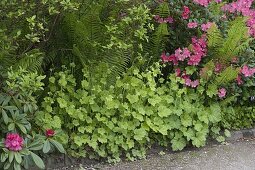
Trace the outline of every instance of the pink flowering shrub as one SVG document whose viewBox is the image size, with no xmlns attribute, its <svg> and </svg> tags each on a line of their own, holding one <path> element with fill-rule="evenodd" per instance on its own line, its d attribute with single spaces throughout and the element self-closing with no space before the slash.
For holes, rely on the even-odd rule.
<svg viewBox="0 0 255 170">
<path fill-rule="evenodd" d="M 171 66 L 172 70 L 169 74 L 174 73 L 175 76 L 182 79 L 182 85 L 187 88 L 200 90 L 204 88 L 208 89 L 206 95 L 217 100 L 224 100 L 231 96 L 235 96 L 235 100 L 239 100 L 237 96 L 242 96 L 241 91 L 246 91 L 247 87 L 255 73 L 255 65 L 246 64 L 249 60 L 243 61 L 240 56 L 244 55 L 245 49 L 240 53 L 228 57 L 232 60 L 224 61 L 214 57 L 215 49 L 216 47 L 212 47 L 212 29 L 218 28 L 222 32 L 228 32 L 228 23 L 233 21 L 240 16 L 244 16 L 247 17 L 246 25 L 248 27 L 246 35 L 248 38 L 252 38 L 255 34 L 255 10 L 252 6 L 253 0 L 237 0 L 231 3 L 221 0 L 191 0 L 189 4 L 183 5 L 179 0 L 168 5 L 171 10 L 171 6 L 175 6 L 177 10 L 173 10 L 169 15 L 175 21 L 169 25 L 169 42 L 162 51 L 161 57 L 162 63 Z M 210 11 L 212 6 L 218 9 L 218 12 Z M 178 42 L 170 40 L 172 39 L 178 39 Z M 200 15 L 196 15 L 198 12 Z M 203 16 L 208 16 L 204 18 Z M 227 76 L 227 78 L 222 77 Z"/>
</svg>

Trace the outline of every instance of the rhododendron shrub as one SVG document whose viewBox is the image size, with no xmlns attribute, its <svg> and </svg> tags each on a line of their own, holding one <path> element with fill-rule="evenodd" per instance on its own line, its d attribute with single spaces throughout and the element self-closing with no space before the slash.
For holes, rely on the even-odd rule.
<svg viewBox="0 0 255 170">
<path fill-rule="evenodd" d="M 8 77 L 3 83 L 0 90 L 0 104 L 2 108 L 1 111 L 2 118 L 0 120 L 1 127 L 0 132 L 0 137 L 2 138 L 0 142 L 0 153 L 1 157 L 0 162 L 0 169 L 13 169 L 17 170 L 22 169 L 27 169 L 34 164 L 40 168 L 44 170 L 45 166 L 42 160 L 38 155 L 38 153 L 48 153 L 57 150 L 64 154 L 65 152 L 61 144 L 55 140 L 54 136 L 57 134 L 53 129 L 47 129 L 45 135 L 41 133 L 37 130 L 38 128 L 34 126 L 33 122 L 32 115 L 38 108 L 36 101 L 36 97 L 35 93 L 42 90 L 43 85 L 42 81 L 46 76 L 40 76 L 36 73 L 30 73 L 25 70 L 21 68 L 17 71 L 13 71 L 11 68 L 8 73 Z"/>
</svg>

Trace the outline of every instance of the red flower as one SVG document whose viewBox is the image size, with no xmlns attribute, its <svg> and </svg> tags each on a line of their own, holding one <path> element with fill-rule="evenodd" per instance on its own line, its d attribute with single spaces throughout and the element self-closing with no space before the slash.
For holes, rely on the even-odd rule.
<svg viewBox="0 0 255 170">
<path fill-rule="evenodd" d="M 54 136 L 55 132 L 53 129 L 47 129 L 46 131 L 46 135 L 47 137 L 51 137 Z"/>
<path fill-rule="evenodd" d="M 188 19 L 189 17 L 190 11 L 189 7 L 185 6 L 183 6 L 182 18 L 184 19 Z"/>
</svg>

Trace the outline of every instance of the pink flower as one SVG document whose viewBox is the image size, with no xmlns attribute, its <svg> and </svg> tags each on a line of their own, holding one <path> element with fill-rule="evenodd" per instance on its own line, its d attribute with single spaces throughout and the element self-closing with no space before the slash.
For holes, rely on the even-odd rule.
<svg viewBox="0 0 255 170">
<path fill-rule="evenodd" d="M 181 77 L 185 80 L 190 78 L 190 76 L 186 74 L 186 70 L 185 72 L 184 70 Z"/>
<path fill-rule="evenodd" d="M 165 19 L 160 17 L 159 15 L 155 15 L 154 18 L 157 23 L 173 23 L 173 21 L 174 21 L 172 17 L 168 16 L 170 17 L 165 18 Z"/>
<path fill-rule="evenodd" d="M 178 65 L 178 62 L 176 56 L 173 54 L 169 56 L 168 56 L 164 53 L 162 53 L 161 58 L 164 63 L 169 62 L 173 62 L 174 65 Z"/>
<path fill-rule="evenodd" d="M 185 58 L 189 58 L 191 54 L 191 53 L 188 48 L 184 48 L 183 51 L 183 55 Z"/>
<path fill-rule="evenodd" d="M 226 92 L 227 92 L 225 88 L 222 88 L 218 90 L 218 95 L 220 98 L 224 98 L 226 96 Z"/>
<path fill-rule="evenodd" d="M 222 2 L 222 0 L 215 0 L 216 3 L 218 3 Z"/>
<path fill-rule="evenodd" d="M 13 133 L 9 133 L 9 135 L 8 133 L 4 142 L 5 146 L 5 147 L 11 151 L 18 151 L 22 150 L 23 140 L 23 138 L 18 135 L 20 134 Z"/>
<path fill-rule="evenodd" d="M 199 80 L 196 80 L 191 82 L 191 87 L 196 88 L 199 84 Z"/>
<path fill-rule="evenodd" d="M 166 17 L 164 21 L 169 23 L 173 23 L 174 19 L 173 18 L 169 16 L 167 19 Z"/>
<path fill-rule="evenodd" d="M 218 63 L 215 64 L 215 69 L 213 70 L 217 73 L 220 73 L 221 72 L 223 68 L 222 64 Z"/>
<path fill-rule="evenodd" d="M 182 18 L 184 19 L 188 19 L 189 18 L 190 10 L 187 6 L 183 6 Z"/>
<path fill-rule="evenodd" d="M 165 52 L 164 51 L 161 55 L 161 58 L 164 63 L 167 62 L 168 62 L 168 58 Z"/>
<path fill-rule="evenodd" d="M 238 85 L 242 85 L 243 83 L 241 76 L 242 75 L 238 75 L 236 79 Z"/>
<path fill-rule="evenodd" d="M 246 77 L 250 77 L 254 75 L 253 74 L 255 73 L 255 68 L 251 68 L 251 69 L 246 65 L 245 65 L 240 69 L 242 70 L 240 70 L 242 74 Z"/>
<path fill-rule="evenodd" d="M 192 80 L 188 78 L 186 79 L 185 80 L 185 85 L 187 86 L 191 86 L 192 81 L 190 81 Z"/>
<path fill-rule="evenodd" d="M 192 81 L 189 77 L 185 77 L 187 78 L 184 78 L 185 82 L 185 85 L 189 87 L 196 88 L 199 84 L 199 80 L 196 80 Z"/>
<path fill-rule="evenodd" d="M 202 24 L 201 27 L 202 31 L 206 32 L 212 25 L 212 23 L 210 22 L 205 23 L 207 24 Z"/>
<path fill-rule="evenodd" d="M 175 69 L 175 73 L 177 77 L 180 77 L 181 75 L 181 70 L 182 69 L 179 68 Z"/>
<path fill-rule="evenodd" d="M 193 0 L 193 2 L 205 7 L 207 7 L 211 0 Z"/>
<path fill-rule="evenodd" d="M 187 24 L 188 28 L 196 28 L 198 25 L 198 23 L 196 22 L 190 22 Z"/>
<path fill-rule="evenodd" d="M 46 137 L 50 137 L 54 136 L 55 132 L 53 129 L 47 129 L 45 133 Z"/>
<path fill-rule="evenodd" d="M 198 55 L 191 55 L 188 62 L 188 65 L 198 65 L 200 63 L 201 59 L 202 56 L 197 54 Z"/>
</svg>

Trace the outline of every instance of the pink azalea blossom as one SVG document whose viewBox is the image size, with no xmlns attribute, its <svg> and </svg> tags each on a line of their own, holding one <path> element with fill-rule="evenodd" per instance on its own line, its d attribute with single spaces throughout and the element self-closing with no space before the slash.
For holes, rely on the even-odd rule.
<svg viewBox="0 0 255 170">
<path fill-rule="evenodd" d="M 155 15 L 154 18 L 157 23 L 173 23 L 173 21 L 174 21 L 172 17 L 170 16 L 166 18 L 162 18 L 158 15 Z"/>
<path fill-rule="evenodd" d="M 236 79 L 238 85 L 242 85 L 243 83 L 243 79 L 242 81 L 241 75 L 238 75 Z"/>
<path fill-rule="evenodd" d="M 193 0 L 193 2 L 202 6 L 207 7 L 209 5 L 210 1 L 211 0 Z"/>
<path fill-rule="evenodd" d="M 188 28 L 194 28 L 198 27 L 198 23 L 196 22 L 190 22 L 187 24 Z"/>
<path fill-rule="evenodd" d="M 173 23 L 174 21 L 174 19 L 173 18 L 169 16 L 168 18 L 165 18 L 165 22 L 169 23 Z"/>
<path fill-rule="evenodd" d="M 221 63 L 216 63 L 215 65 L 215 69 L 213 70 L 217 73 L 220 73 L 222 71 L 223 67 Z"/>
<path fill-rule="evenodd" d="M 181 77 L 185 80 L 190 78 L 190 76 L 186 74 L 186 70 L 185 72 L 184 70 Z"/>
<path fill-rule="evenodd" d="M 200 63 L 202 56 L 197 54 L 198 55 L 191 55 L 188 61 L 188 65 L 198 65 Z"/>
<path fill-rule="evenodd" d="M 186 57 L 184 58 L 189 58 L 191 54 L 191 53 L 188 48 L 184 48 L 183 51 L 183 55 Z"/>
<path fill-rule="evenodd" d="M 21 136 L 18 135 L 20 134 L 13 133 L 9 133 L 9 135 L 8 133 L 4 142 L 5 146 L 5 147 L 11 151 L 18 151 L 22 150 L 23 140 Z"/>
<path fill-rule="evenodd" d="M 206 32 L 212 25 L 212 23 L 210 22 L 205 23 L 207 24 L 202 24 L 201 27 L 202 31 Z"/>
<path fill-rule="evenodd" d="M 255 68 L 250 68 L 246 65 L 245 65 L 241 68 L 240 72 L 246 77 L 250 77 L 254 75 L 253 74 L 255 73 Z"/>
<path fill-rule="evenodd" d="M 55 131 L 52 129 L 47 129 L 45 132 L 46 137 L 51 137 L 55 135 Z"/>
<path fill-rule="evenodd" d="M 168 57 L 164 51 L 161 55 L 161 58 L 164 63 L 167 62 L 168 62 Z"/>
<path fill-rule="evenodd" d="M 225 97 L 227 92 L 225 88 L 220 88 L 218 91 L 218 95 L 220 98 L 224 98 Z"/>
<path fill-rule="evenodd" d="M 161 58 L 164 63 L 171 62 L 173 62 L 174 65 L 178 65 L 178 62 L 176 56 L 173 54 L 169 56 L 168 56 L 164 53 L 166 52 L 162 53 Z"/>
<path fill-rule="evenodd" d="M 175 65 L 178 65 L 178 61 L 184 61 L 186 58 L 188 62 L 187 64 L 190 65 L 199 65 L 199 64 L 203 57 L 205 57 L 207 53 L 207 46 L 206 37 L 205 35 L 201 35 L 203 36 L 199 39 L 198 39 L 195 37 L 192 38 L 192 51 L 191 51 L 187 48 L 182 48 L 184 49 L 179 48 L 174 51 L 176 52 L 168 57 L 165 53 L 162 53 L 161 58 L 164 63 L 167 62 L 171 62 Z"/>
<path fill-rule="evenodd" d="M 187 58 L 190 57 L 190 51 L 186 48 L 185 47 L 182 51 L 179 47 L 176 51 L 175 49 L 175 55 L 177 59 L 177 60 L 182 61 L 183 61 Z"/>
</svg>

